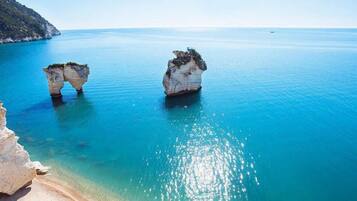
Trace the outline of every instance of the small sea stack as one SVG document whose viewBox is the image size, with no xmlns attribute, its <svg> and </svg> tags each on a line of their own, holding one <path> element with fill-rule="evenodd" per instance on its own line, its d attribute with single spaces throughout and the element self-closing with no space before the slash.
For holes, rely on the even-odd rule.
<svg viewBox="0 0 357 201">
<path fill-rule="evenodd" d="M 202 79 L 201 76 L 203 72 L 207 70 L 207 66 L 205 62 L 200 55 L 196 50 L 191 48 L 187 48 L 187 51 L 179 51 L 177 50 L 172 52 L 175 54 L 176 58 L 169 60 L 167 70 L 164 76 L 163 81 L 163 85 L 165 89 L 165 94 L 168 96 L 175 96 L 195 92 L 199 91 L 201 88 L 201 83 Z"/>
<path fill-rule="evenodd" d="M 6 110 L 3 106 L 2 102 L 0 100 L 0 194 L 4 194 L 11 195 L 21 188 L 26 186 L 30 184 L 33 179 L 38 175 L 46 174 L 50 168 L 44 166 L 39 162 L 32 162 L 27 151 L 17 142 L 19 138 L 18 138 L 14 132 L 6 127 Z"/>
<path fill-rule="evenodd" d="M 87 82 L 89 73 L 90 73 L 89 68 L 85 63 L 84 65 L 71 62 L 69 62 L 65 64 L 53 64 L 43 69 L 46 74 L 48 82 L 49 90 L 50 93 L 53 98 L 58 98 L 62 96 L 61 91 L 64 85 L 64 82 L 67 81 L 72 85 L 72 87 L 76 89 L 77 93 L 82 93 L 83 89 L 82 86 Z"/>
</svg>

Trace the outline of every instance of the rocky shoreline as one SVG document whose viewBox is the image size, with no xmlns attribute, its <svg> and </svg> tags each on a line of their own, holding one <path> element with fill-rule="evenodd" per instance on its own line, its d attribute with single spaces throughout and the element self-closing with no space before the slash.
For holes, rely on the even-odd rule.
<svg viewBox="0 0 357 201">
<path fill-rule="evenodd" d="M 18 142 L 19 137 L 16 136 L 14 131 L 7 128 L 6 114 L 7 110 L 2 106 L 2 102 L 0 102 L 0 179 L 0 201 L 82 201 L 96 200 L 91 198 L 87 194 L 83 192 L 77 187 L 69 182 L 63 181 L 65 177 L 75 178 L 75 175 L 65 176 L 69 174 L 56 170 L 50 173 L 58 174 L 56 176 L 48 174 L 50 168 L 42 165 L 39 161 L 31 161 L 29 154 Z M 83 186 L 85 182 L 80 182 L 77 186 Z M 79 178 L 75 180 L 78 182 Z"/>
<path fill-rule="evenodd" d="M 40 162 L 36 161 L 32 162 L 28 153 L 23 146 L 18 143 L 19 137 L 16 136 L 15 132 L 7 128 L 6 114 L 7 110 L 3 106 L 2 102 L 0 102 L 0 179 L 0 193 L 11 195 L 21 188 L 28 185 L 37 175 L 44 175 L 49 171 L 49 167 L 43 166 Z"/>
<path fill-rule="evenodd" d="M 52 164 L 51 172 L 48 167 L 44 166 L 39 161 L 31 161 L 29 153 L 18 142 L 19 137 L 16 136 L 15 132 L 7 128 L 6 115 L 7 111 L 3 106 L 3 104 L 0 100 L 0 188 L 0 201 L 91 201 L 100 200 L 105 201 L 122 200 L 118 195 L 103 187 L 74 173 L 69 169 L 62 166 L 62 164 L 58 164 L 54 161 L 46 161 L 46 164 Z M 61 68 L 61 65 L 53 65 L 49 68 Z M 81 67 L 88 71 L 86 64 Z M 74 86 L 79 87 L 80 85 L 75 81 Z M 77 78 L 77 72 L 74 78 Z M 73 70 L 72 68 L 67 70 Z"/>
<path fill-rule="evenodd" d="M 0 39 L 0 44 L 14 43 L 27 42 L 35 41 L 46 40 L 52 39 L 54 36 L 58 36 L 62 34 L 59 32 L 49 37 L 34 36 L 21 38 L 17 39 L 10 38 Z"/>
</svg>

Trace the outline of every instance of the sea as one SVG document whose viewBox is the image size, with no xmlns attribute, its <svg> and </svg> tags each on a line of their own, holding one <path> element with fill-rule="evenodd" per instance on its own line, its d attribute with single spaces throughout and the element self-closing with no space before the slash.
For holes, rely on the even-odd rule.
<svg viewBox="0 0 357 201">
<path fill-rule="evenodd" d="M 312 201 L 357 201 L 357 29 L 295 29 L 273 28 L 123 28 L 118 29 L 84 30 L 64 30 L 61 35 L 50 40 L 0 45 L 0 99 L 8 111 L 7 115 L 8 127 L 16 132 L 20 142 L 30 154 L 32 160 L 38 160 L 56 170 L 62 169 L 105 191 L 128 201 Z M 172 50 L 186 50 L 187 46 L 196 49 L 207 63 L 208 70 L 202 74 L 202 91 L 189 95 L 170 98 L 165 97 L 162 81 L 168 61 L 174 57 Z M 64 63 L 70 61 L 88 65 L 90 69 L 89 81 L 84 85 L 84 93 L 79 95 L 67 82 L 62 91 L 63 99 L 51 100 L 43 68 L 54 63 Z M 105 193 L 99 194 L 97 200 L 110 200 Z"/>
</svg>

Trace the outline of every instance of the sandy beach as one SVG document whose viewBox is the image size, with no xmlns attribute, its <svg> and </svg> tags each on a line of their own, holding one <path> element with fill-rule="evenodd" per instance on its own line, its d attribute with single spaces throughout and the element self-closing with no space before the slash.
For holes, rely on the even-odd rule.
<svg viewBox="0 0 357 201">
<path fill-rule="evenodd" d="M 88 201 L 93 200 L 86 198 L 74 188 L 65 184 L 61 182 L 56 178 L 50 175 L 46 176 L 38 176 L 33 180 L 31 185 L 21 189 L 11 196 L 4 196 L 0 198 L 1 201 Z"/>
<path fill-rule="evenodd" d="M 93 182 L 74 173 L 63 167 L 51 163 L 52 167 L 49 174 L 45 175 L 38 175 L 34 180 L 33 178 L 32 184 L 17 191 L 14 195 L 8 196 L 0 196 L 0 201 L 119 201 L 123 199 L 109 190 L 104 188 L 104 187 Z"/>
</svg>

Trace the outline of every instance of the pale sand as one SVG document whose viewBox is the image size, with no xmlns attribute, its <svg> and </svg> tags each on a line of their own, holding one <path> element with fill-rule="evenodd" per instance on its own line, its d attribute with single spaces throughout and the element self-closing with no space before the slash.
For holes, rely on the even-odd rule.
<svg viewBox="0 0 357 201">
<path fill-rule="evenodd" d="M 2 201 L 88 201 L 90 200 L 84 197 L 74 189 L 57 181 L 53 177 L 49 176 L 37 176 L 32 182 L 32 184 L 26 187 L 21 189 L 11 196 L 7 196 L 0 199 Z"/>
<path fill-rule="evenodd" d="M 46 161 L 52 168 L 50 171 L 51 176 L 55 177 L 62 185 L 66 185 L 70 187 L 82 195 L 88 200 L 93 201 L 121 201 L 125 200 L 118 196 L 120 195 L 115 193 L 107 186 L 105 187 L 102 185 L 79 175 L 59 164 L 53 161 Z"/>
<path fill-rule="evenodd" d="M 11 196 L 6 196 L 0 197 L 0 201 L 118 201 L 123 200 L 115 194 L 101 187 L 90 181 L 72 173 L 64 169 L 58 167 L 51 169 L 50 174 L 42 176 L 38 176 L 33 180 L 31 185 L 21 189 Z"/>
</svg>

